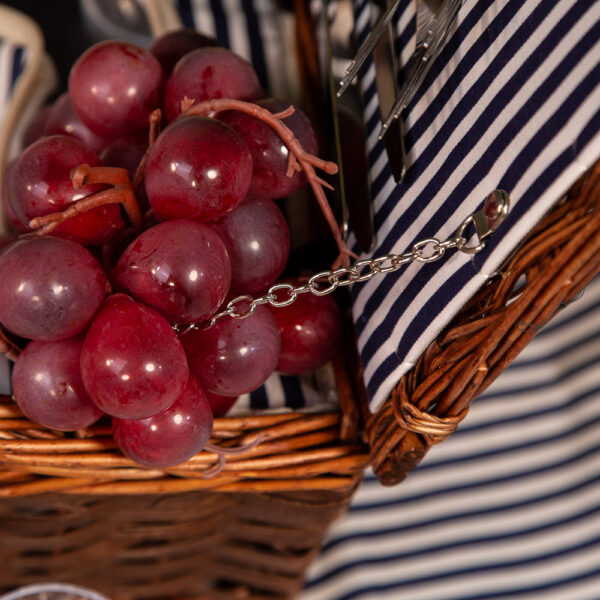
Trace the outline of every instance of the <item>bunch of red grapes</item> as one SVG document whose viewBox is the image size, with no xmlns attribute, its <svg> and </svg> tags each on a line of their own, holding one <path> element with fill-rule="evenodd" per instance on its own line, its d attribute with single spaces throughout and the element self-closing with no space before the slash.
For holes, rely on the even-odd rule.
<svg viewBox="0 0 600 600">
<path fill-rule="evenodd" d="M 14 399 L 28 419 L 52 429 L 71 431 L 87 427 L 106 414 L 112 419 L 114 438 L 126 456 L 147 467 L 167 467 L 181 463 L 207 446 L 215 416 L 222 416 L 236 398 L 261 386 L 274 370 L 295 375 L 327 363 L 341 341 L 341 317 L 332 297 L 303 293 L 286 309 L 259 304 L 245 318 L 222 317 L 210 326 L 204 325 L 235 296 L 262 294 L 278 280 L 288 260 L 290 237 L 286 220 L 274 200 L 290 195 L 308 182 L 304 170 L 289 171 L 289 149 L 269 123 L 243 112 L 225 109 L 204 117 L 185 109 L 200 102 L 220 98 L 243 100 L 276 115 L 289 107 L 289 103 L 266 98 L 253 69 L 245 60 L 198 33 L 175 32 L 158 40 L 147 50 L 124 42 L 106 41 L 90 48 L 72 65 L 68 91 L 31 123 L 23 153 L 6 168 L 2 198 L 5 215 L 21 236 L 3 248 L 0 258 L 0 322 L 6 333 L 4 343 L 25 346 L 16 359 L 12 377 Z M 317 152 L 315 133 L 305 115 L 297 110 L 281 119 L 308 155 Z"/>
</svg>

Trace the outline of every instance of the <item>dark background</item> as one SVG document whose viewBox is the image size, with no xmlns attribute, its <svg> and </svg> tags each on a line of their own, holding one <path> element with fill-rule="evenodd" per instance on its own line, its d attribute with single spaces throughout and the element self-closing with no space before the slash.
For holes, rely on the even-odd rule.
<svg viewBox="0 0 600 600">
<path fill-rule="evenodd" d="M 46 41 L 46 49 L 55 62 L 60 78 L 58 94 L 66 89 L 68 74 L 70 66 L 76 59 L 91 43 L 89 36 L 82 24 L 78 0 L 54 0 L 50 1 L 36 0 L 4 0 L 0 2 L 30 16 L 36 21 L 42 30 Z"/>
</svg>

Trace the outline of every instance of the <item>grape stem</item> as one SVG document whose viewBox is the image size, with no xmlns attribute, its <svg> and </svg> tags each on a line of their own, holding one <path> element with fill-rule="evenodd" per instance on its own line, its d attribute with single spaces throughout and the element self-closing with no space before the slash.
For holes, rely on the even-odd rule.
<svg viewBox="0 0 600 600">
<path fill-rule="evenodd" d="M 14 362 L 16 361 L 20 353 L 20 348 L 15 344 L 7 337 L 2 329 L 0 329 L 0 353 L 4 355 L 8 359 Z"/>
<path fill-rule="evenodd" d="M 220 447 L 211 443 L 207 443 L 204 448 L 204 450 L 217 454 L 218 458 L 218 461 L 215 465 L 204 471 L 203 477 L 208 478 L 216 476 L 221 472 L 225 465 L 227 455 L 239 455 L 251 450 L 260 444 L 266 437 L 264 434 L 260 434 L 252 441 L 248 443 L 233 447 Z"/>
<path fill-rule="evenodd" d="M 358 257 L 347 246 L 343 239 L 341 231 L 325 195 L 323 188 L 333 189 L 331 185 L 317 175 L 315 168 L 332 175 L 338 173 L 338 168 L 335 163 L 324 160 L 305 151 L 297 137 L 293 133 L 282 121 L 294 113 L 295 108 L 291 106 L 287 109 L 278 113 L 272 113 L 268 110 L 253 103 L 240 100 L 223 98 L 207 100 L 197 103 L 186 97 L 181 104 L 182 111 L 181 118 L 195 115 L 208 116 L 222 111 L 235 110 L 245 113 L 262 121 L 271 127 L 279 136 L 289 150 L 286 176 L 292 176 L 295 171 L 304 171 L 322 212 L 331 230 L 340 253 L 334 262 L 333 268 L 350 265 L 350 257 Z"/>
<path fill-rule="evenodd" d="M 71 174 L 74 189 L 79 189 L 89 184 L 109 184 L 111 188 L 97 192 L 83 198 L 72 204 L 65 210 L 32 219 L 29 223 L 29 228 L 36 230 L 35 234 L 43 235 L 48 234 L 62 223 L 80 214 L 102 205 L 120 203 L 122 204 L 133 226 L 139 229 L 143 226 L 143 218 L 130 179 L 128 171 L 122 168 L 114 167 L 93 167 L 83 164 L 74 169 Z"/>
<path fill-rule="evenodd" d="M 143 180 L 149 153 L 151 148 L 159 134 L 162 117 L 162 113 L 161 109 L 156 109 L 150 114 L 149 121 L 150 124 L 149 129 L 149 143 L 137 167 L 132 180 L 132 185 L 134 190 L 137 190 Z"/>
</svg>

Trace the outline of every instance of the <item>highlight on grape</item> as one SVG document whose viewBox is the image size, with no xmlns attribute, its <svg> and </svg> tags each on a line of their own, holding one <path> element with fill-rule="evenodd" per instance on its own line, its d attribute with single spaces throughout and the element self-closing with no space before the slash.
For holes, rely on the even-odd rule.
<svg viewBox="0 0 600 600">
<path fill-rule="evenodd" d="M 73 432 L 103 419 L 111 419 L 115 440 L 125 455 L 145 467 L 166 468 L 182 463 L 204 448 L 219 451 L 210 441 L 214 418 L 224 416 L 239 396 L 260 387 L 275 370 L 297 375 L 317 368 L 329 361 L 341 343 L 341 314 L 332 298 L 305 293 L 287 308 L 258 305 L 244 318 L 219 318 L 213 326 L 204 325 L 234 297 L 262 293 L 281 279 L 290 254 L 290 230 L 277 201 L 308 185 L 312 188 L 331 228 L 343 263 L 351 254 L 342 241 L 317 171 L 335 173 L 336 166 L 317 157 L 317 138 L 307 117 L 284 99 L 269 99 L 250 63 L 207 36 L 186 30 L 167 34 L 145 49 L 120 41 L 105 41 L 86 50 L 71 68 L 67 92 L 38 114 L 25 135 L 23 153 L 6 167 L 2 192 L 3 213 L 16 235 L 0 248 L 0 349 L 15 362 L 12 377 L 14 399 L 28 419 L 51 429 Z"/>
</svg>

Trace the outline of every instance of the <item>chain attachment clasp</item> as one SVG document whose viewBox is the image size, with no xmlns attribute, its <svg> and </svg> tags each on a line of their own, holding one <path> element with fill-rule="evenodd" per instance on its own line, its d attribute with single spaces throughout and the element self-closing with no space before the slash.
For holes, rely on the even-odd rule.
<svg viewBox="0 0 600 600">
<path fill-rule="evenodd" d="M 485 239 L 492 233 L 502 224 L 506 217 L 510 208 L 510 200 L 507 191 L 497 189 L 490 193 L 482 209 L 474 213 L 465 219 L 456 232 L 455 239 L 458 240 L 456 246 L 459 251 L 469 254 L 474 254 L 480 252 L 483 248 L 485 244 Z M 470 224 L 474 225 L 475 231 L 479 242 L 474 246 L 468 246 L 465 237 L 465 230 Z"/>
</svg>

